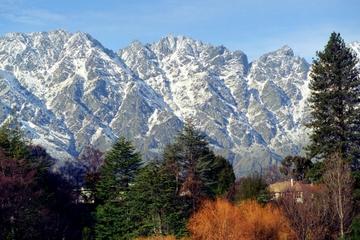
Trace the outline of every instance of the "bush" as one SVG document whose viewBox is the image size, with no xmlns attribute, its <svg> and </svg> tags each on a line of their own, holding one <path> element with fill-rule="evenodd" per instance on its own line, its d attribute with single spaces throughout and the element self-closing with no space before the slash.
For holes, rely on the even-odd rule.
<svg viewBox="0 0 360 240">
<path fill-rule="evenodd" d="M 152 236 L 150 237 L 142 237 L 135 239 L 138 240 L 174 240 L 178 239 L 174 236 Z M 181 240 L 191 240 L 188 238 L 181 238 Z"/>
<path fill-rule="evenodd" d="M 220 239 L 235 240 L 239 240 L 244 239 L 248 240 L 291 239 L 292 233 L 287 220 L 279 209 L 271 205 L 262 206 L 254 200 L 243 201 L 238 207 L 225 200 L 219 199 L 215 201 L 205 201 L 199 211 L 192 216 L 189 222 L 188 227 L 192 235 L 192 239 L 197 240 L 216 240 Z"/>
</svg>

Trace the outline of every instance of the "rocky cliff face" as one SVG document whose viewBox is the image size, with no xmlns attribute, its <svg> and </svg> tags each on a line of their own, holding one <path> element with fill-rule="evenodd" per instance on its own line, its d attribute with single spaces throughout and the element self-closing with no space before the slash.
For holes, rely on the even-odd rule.
<svg viewBox="0 0 360 240">
<path fill-rule="evenodd" d="M 105 48 L 88 34 L 53 31 L 54 32 L 24 34 L 11 32 L 0 39 L 0 122 L 5 121 L 11 111 L 16 113 L 23 126 L 26 135 L 32 138 L 34 143 L 46 147 L 49 153 L 60 160 L 56 163 L 59 167 L 66 160 L 74 160 L 88 144 L 105 151 L 117 137 L 124 136 L 132 140 L 147 160 L 159 156 L 163 148 L 181 129 L 185 120 L 189 119 L 207 135 L 212 146 L 216 152 L 225 156 L 232 162 L 238 175 L 259 167 L 275 163 L 285 155 L 298 153 L 307 140 L 306 131 L 303 126 L 309 112 L 306 105 L 309 64 L 303 59 L 294 55 L 293 51 L 287 46 L 275 51 L 264 55 L 250 64 L 245 54 L 239 51 L 232 52 L 222 46 L 213 46 L 189 38 L 168 36 L 155 43 L 146 45 L 136 42 L 116 53 Z M 352 47 L 360 51 L 359 43 L 353 43 Z"/>
<path fill-rule="evenodd" d="M 189 118 L 206 133 L 215 150 L 232 161 L 238 173 L 254 168 L 276 162 L 286 155 L 299 153 L 305 133 L 301 123 L 306 119 L 305 98 L 307 91 L 307 76 L 309 69 L 309 65 L 304 59 L 295 56 L 292 50 L 286 46 L 274 52 L 266 54 L 253 63 L 248 63 L 246 55 L 239 51 L 231 52 L 222 46 L 216 47 L 184 37 L 177 37 L 169 36 L 154 44 L 146 45 L 136 42 L 126 48 L 119 51 L 119 56 L 131 70 L 157 92 L 171 108 L 175 115 L 182 120 Z"/>
</svg>

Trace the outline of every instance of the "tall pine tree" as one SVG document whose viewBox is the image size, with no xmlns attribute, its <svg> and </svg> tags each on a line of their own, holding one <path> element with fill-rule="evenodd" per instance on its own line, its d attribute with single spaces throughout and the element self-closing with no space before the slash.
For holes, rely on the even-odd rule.
<svg viewBox="0 0 360 240">
<path fill-rule="evenodd" d="M 228 191 L 230 186 L 232 186 L 235 181 L 235 176 L 232 165 L 225 158 L 221 156 L 216 156 L 215 159 L 214 165 L 213 172 L 215 172 L 215 178 L 216 184 L 213 185 L 213 187 L 212 191 L 218 196 L 224 195 Z"/>
<path fill-rule="evenodd" d="M 24 158 L 28 158 L 30 154 L 28 145 L 30 144 L 24 139 L 23 134 L 20 128 L 20 124 L 18 122 L 16 118 L 12 118 L 0 127 L 0 147 L 6 151 L 7 155 L 13 158 L 19 159 Z"/>
<path fill-rule="evenodd" d="M 354 53 L 346 45 L 344 41 L 338 33 L 332 33 L 328 42 L 324 50 L 317 53 L 317 57 L 314 61 L 312 66 L 310 87 L 311 93 L 310 102 L 312 110 L 312 120 L 308 126 L 313 130 L 310 137 L 311 143 L 308 149 L 309 157 L 323 159 L 327 157 L 332 153 L 336 151 L 341 151 L 345 157 L 354 163 L 354 166 L 359 166 L 360 146 L 360 84 L 359 71 L 356 67 L 357 59 Z"/>
<path fill-rule="evenodd" d="M 185 230 L 186 218 L 183 218 L 176 193 L 176 186 L 175 177 L 168 170 L 164 164 L 153 162 L 151 162 L 139 171 L 139 173 L 136 177 L 134 182 L 130 187 L 130 208 L 132 212 L 133 221 L 137 228 L 134 232 L 134 236 L 167 235 L 181 235 Z"/>
<path fill-rule="evenodd" d="M 189 206 L 189 213 L 190 213 L 196 210 L 201 200 L 205 198 L 213 198 L 218 194 L 222 194 L 228 189 L 235 179 L 232 166 L 226 162 L 226 159 L 216 156 L 212 150 L 210 150 L 209 145 L 204 135 L 196 129 L 192 124 L 188 122 L 181 133 L 177 137 L 174 144 L 167 146 L 164 152 L 164 159 L 167 167 L 175 176 L 178 195 L 187 199 Z"/>
<path fill-rule="evenodd" d="M 96 239 L 131 239 L 131 233 L 134 226 L 132 222 L 128 198 L 130 185 L 133 181 L 138 171 L 141 164 L 141 159 L 139 154 L 135 150 L 131 143 L 124 138 L 120 138 L 114 145 L 110 151 L 106 154 L 104 163 L 100 169 L 100 179 L 96 187 L 96 199 L 98 203 L 95 215 L 95 229 Z"/>
</svg>

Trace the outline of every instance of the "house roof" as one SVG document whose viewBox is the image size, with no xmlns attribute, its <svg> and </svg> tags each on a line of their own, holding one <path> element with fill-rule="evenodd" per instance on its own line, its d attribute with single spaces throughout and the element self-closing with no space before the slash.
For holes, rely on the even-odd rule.
<svg viewBox="0 0 360 240">
<path fill-rule="evenodd" d="M 313 192 L 318 191 L 319 187 L 319 186 L 311 184 L 306 184 L 295 180 L 292 187 L 290 179 L 289 181 L 288 181 L 276 182 L 276 183 L 269 185 L 268 190 L 269 188 L 269 191 L 274 193 L 277 192 L 296 191 L 300 192 L 304 192 L 308 191 L 309 192 Z"/>
</svg>

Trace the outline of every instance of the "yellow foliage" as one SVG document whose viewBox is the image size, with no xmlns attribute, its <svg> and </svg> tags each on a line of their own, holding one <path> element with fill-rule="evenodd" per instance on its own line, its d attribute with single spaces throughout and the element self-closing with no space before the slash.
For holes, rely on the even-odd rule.
<svg viewBox="0 0 360 240">
<path fill-rule="evenodd" d="M 144 237 L 138 238 L 135 240 L 175 240 L 177 239 L 173 236 L 152 236 L 150 237 Z"/>
<path fill-rule="evenodd" d="M 248 201 L 242 202 L 239 206 L 235 206 L 223 199 L 218 199 L 215 201 L 205 201 L 199 211 L 192 216 L 188 224 L 188 228 L 192 235 L 192 240 L 273 240 L 284 240 L 293 239 L 291 230 L 287 220 L 279 209 L 270 205 L 262 206 L 255 201 Z"/>
<path fill-rule="evenodd" d="M 280 209 L 270 204 L 263 206 L 253 200 L 240 203 L 238 207 L 241 217 L 241 227 L 239 230 L 243 232 L 244 239 L 251 240 L 278 240 L 294 239 L 289 223 L 287 219 L 283 214 Z"/>
<path fill-rule="evenodd" d="M 240 217 L 240 213 L 237 208 L 228 202 L 224 200 L 219 199 L 214 202 L 212 201 L 205 201 L 199 211 L 193 215 L 189 221 L 188 228 L 192 234 L 192 238 L 196 240 L 218 240 L 222 239 L 233 240 L 239 240 L 239 234 L 238 229 L 240 226 L 239 221 Z"/>
<path fill-rule="evenodd" d="M 138 240 L 176 240 L 176 237 L 174 236 L 152 236 L 150 237 L 142 237 L 135 239 Z M 189 240 L 191 239 L 184 238 L 179 239 L 182 240 Z"/>
</svg>

